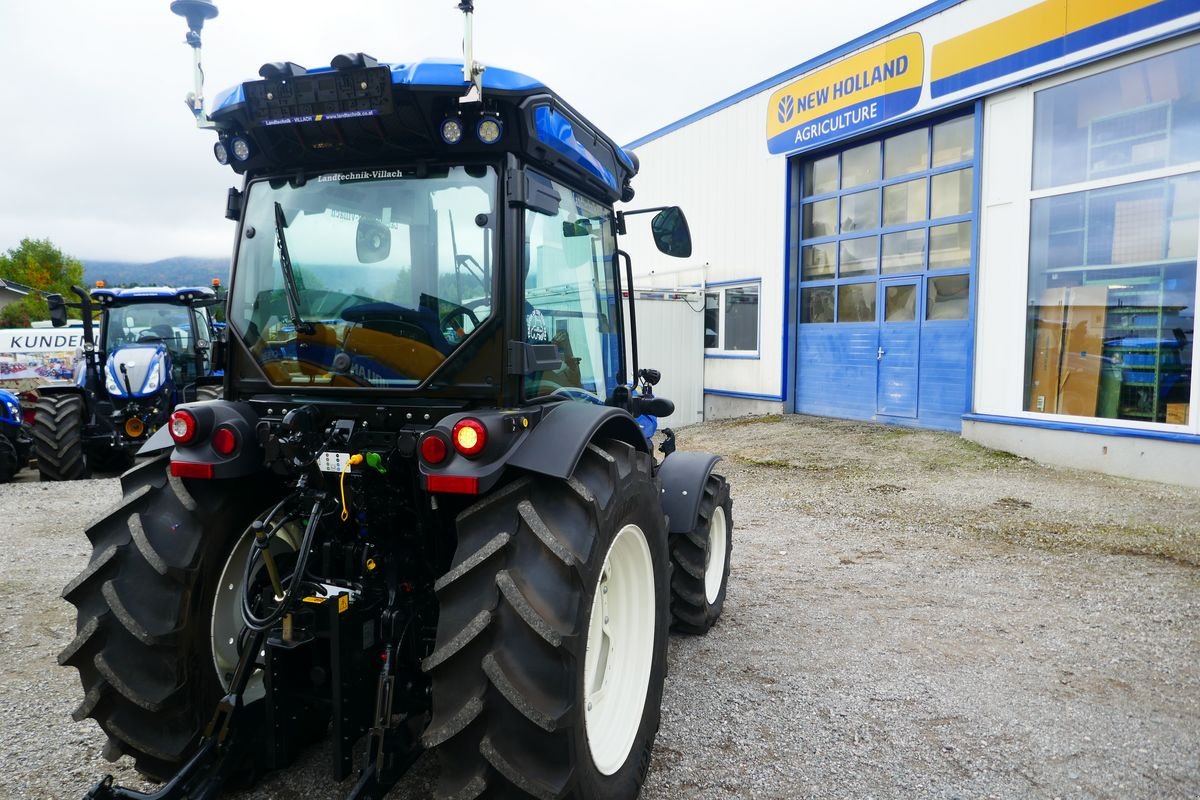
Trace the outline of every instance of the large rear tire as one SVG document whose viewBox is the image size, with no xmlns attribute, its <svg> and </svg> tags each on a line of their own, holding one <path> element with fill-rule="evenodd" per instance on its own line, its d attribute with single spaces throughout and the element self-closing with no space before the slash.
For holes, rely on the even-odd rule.
<svg viewBox="0 0 1200 800">
<path fill-rule="evenodd" d="M 435 583 L 440 609 L 436 647 L 422 665 L 433 679 L 432 721 L 421 739 L 440 756 L 441 770 L 435 796 L 446 799 L 519 797 L 624 800 L 636 797 L 644 779 L 659 722 L 669 622 L 669 561 L 664 520 L 650 457 L 619 441 L 589 445 L 570 480 L 523 477 L 469 507 L 457 519 L 458 543 L 451 569 Z"/>
<path fill-rule="evenodd" d="M 91 716 L 109 737 L 103 754 L 111 760 L 130 754 L 140 772 L 160 780 L 174 773 L 197 744 L 200 732 L 223 693 L 213 662 L 210 620 L 218 576 L 232 545 L 262 503 L 232 483 L 184 482 L 167 474 L 168 455 L 157 456 L 122 475 L 123 500 L 85 530 L 94 549 L 87 567 L 63 590 L 63 597 L 77 607 L 77 636 L 59 655 L 59 664 L 78 668 L 85 698 L 72 715 L 78 721 Z"/>
<path fill-rule="evenodd" d="M 196 398 L 197 402 L 223 399 L 223 386 L 219 384 L 205 384 L 196 388 Z"/>
<path fill-rule="evenodd" d="M 57 481 L 87 478 L 90 474 L 84 455 L 82 436 L 85 420 L 85 405 L 83 397 L 76 394 L 42 394 L 37 401 L 36 422 L 33 430 L 35 454 L 41 481 Z"/>
<path fill-rule="evenodd" d="M 724 477 L 713 473 L 707 479 L 694 525 L 690 531 L 670 535 L 670 548 L 673 565 L 671 609 L 675 628 L 681 632 L 703 635 L 715 624 L 723 609 L 730 569 L 733 521 L 729 486 Z"/>
</svg>

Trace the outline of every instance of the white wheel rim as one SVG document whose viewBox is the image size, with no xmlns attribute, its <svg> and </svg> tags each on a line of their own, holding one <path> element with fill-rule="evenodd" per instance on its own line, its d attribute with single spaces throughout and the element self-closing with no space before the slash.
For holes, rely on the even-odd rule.
<svg viewBox="0 0 1200 800">
<path fill-rule="evenodd" d="M 649 685 L 655 637 L 656 603 L 653 562 L 645 535 L 638 526 L 630 524 L 621 529 L 613 541 L 605 558 L 592 605 L 587 641 L 584 671 L 585 726 L 590 751 L 596 768 L 604 775 L 612 775 L 626 763 L 641 721 Z"/>
<path fill-rule="evenodd" d="M 727 539 L 727 523 L 723 505 L 716 505 L 710 519 L 708 531 L 708 541 L 705 557 L 705 589 L 707 602 L 711 605 L 716 602 L 722 585 L 728 544 Z"/>
<path fill-rule="evenodd" d="M 239 659 L 237 640 L 245 626 L 241 610 L 241 600 L 244 589 L 245 563 L 250 554 L 254 539 L 253 534 L 248 528 L 239 539 L 223 567 L 214 599 L 210 624 L 213 662 L 220 683 L 227 692 L 230 688 L 232 675 Z M 272 539 L 270 551 L 277 559 L 282 553 L 297 552 L 303 533 L 298 524 L 293 522 L 281 527 Z M 243 697 L 247 704 L 266 695 L 260 670 L 256 670 L 249 680 Z"/>
</svg>

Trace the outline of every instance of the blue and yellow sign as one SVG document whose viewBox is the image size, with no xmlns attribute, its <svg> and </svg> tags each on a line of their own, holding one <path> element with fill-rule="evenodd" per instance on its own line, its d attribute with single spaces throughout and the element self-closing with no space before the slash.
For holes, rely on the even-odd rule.
<svg viewBox="0 0 1200 800">
<path fill-rule="evenodd" d="M 773 93 L 768 103 L 767 124 L 768 149 L 772 154 L 788 152 L 841 138 L 911 110 L 919 101 L 924 81 L 924 47 L 920 33 L 907 34 L 870 48 L 842 61 L 819 70 Z"/>
<path fill-rule="evenodd" d="M 1196 0 L 1044 0 L 1029 7 L 936 44 L 932 51 L 930 95 L 937 98 L 981 85 L 1020 71 L 1055 61 L 1109 41 L 1196 13 L 1200 8 Z"/>
</svg>

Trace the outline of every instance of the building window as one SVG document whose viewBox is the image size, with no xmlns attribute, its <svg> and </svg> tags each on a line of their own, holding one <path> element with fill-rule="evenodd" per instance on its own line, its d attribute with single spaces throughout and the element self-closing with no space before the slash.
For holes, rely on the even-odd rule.
<svg viewBox="0 0 1200 800">
<path fill-rule="evenodd" d="M 913 309 L 927 320 L 965 320 L 966 305 L 957 302 L 962 292 L 969 294 L 973 234 L 975 167 L 975 116 L 968 115 L 892 134 L 802 164 L 799 265 L 800 281 L 800 323 L 878 323 L 878 276 L 931 273 L 944 274 L 947 280 L 926 279 L 925 309 Z"/>
<path fill-rule="evenodd" d="M 1200 86 L 1200 46 L 1193 46 L 1046 89 L 1036 93 L 1026 361 L 1026 411 L 1172 424 L 1188 424 L 1195 328 L 1197 243 L 1200 232 Z"/>
<path fill-rule="evenodd" d="M 759 338 L 759 303 L 760 283 L 754 283 L 709 288 L 705 295 L 705 324 L 704 341 L 705 349 L 711 354 L 727 353 L 748 356 L 757 354 Z"/>
</svg>

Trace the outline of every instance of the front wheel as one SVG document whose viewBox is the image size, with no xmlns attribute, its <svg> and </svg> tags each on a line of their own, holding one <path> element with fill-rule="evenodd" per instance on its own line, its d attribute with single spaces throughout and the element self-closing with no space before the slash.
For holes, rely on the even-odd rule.
<svg viewBox="0 0 1200 800">
<path fill-rule="evenodd" d="M 84 398 L 76 394 L 42 394 L 37 402 L 36 421 L 33 431 L 35 456 L 37 461 L 41 481 L 73 480 L 89 477 L 90 473 L 85 458 L 82 438 L 86 412 Z"/>
<path fill-rule="evenodd" d="M 458 544 L 451 569 L 435 583 L 440 609 L 436 647 L 423 664 L 433 683 L 433 717 L 422 741 L 439 754 L 441 772 L 436 797 L 519 797 L 627 800 L 638 796 L 659 724 L 669 620 L 669 569 L 665 525 L 649 456 L 621 442 L 606 441 L 588 446 L 570 480 L 522 477 L 468 508 L 457 520 Z"/>
<path fill-rule="evenodd" d="M 723 609 L 730 569 L 733 521 L 729 486 L 724 477 L 712 473 L 707 479 L 692 529 L 686 532 L 672 534 L 670 538 L 671 557 L 674 564 L 671 608 L 675 628 L 683 633 L 704 634 L 715 624 Z"/>
</svg>

